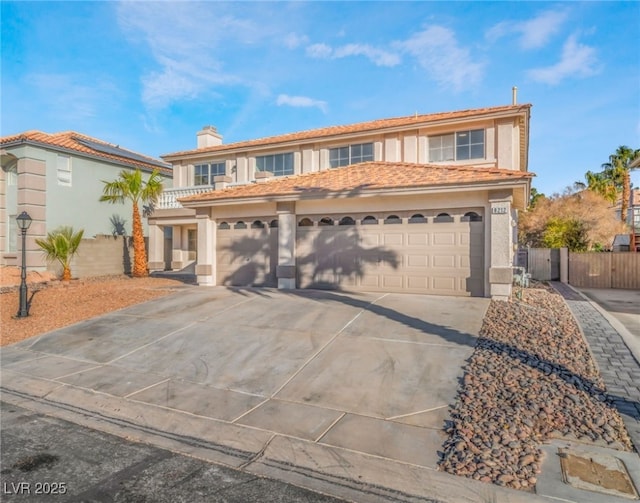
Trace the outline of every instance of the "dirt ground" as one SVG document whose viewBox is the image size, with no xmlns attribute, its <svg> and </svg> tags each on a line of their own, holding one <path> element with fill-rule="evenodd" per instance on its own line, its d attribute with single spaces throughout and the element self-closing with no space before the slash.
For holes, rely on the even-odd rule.
<svg viewBox="0 0 640 503">
<path fill-rule="evenodd" d="M 19 300 L 20 268 L 0 267 L 0 346 L 12 344 L 28 338 L 90 318 L 172 293 L 178 287 L 185 286 L 180 281 L 161 278 L 131 278 L 127 276 L 109 276 L 63 282 L 56 279 L 48 272 L 32 272 L 27 276 L 28 296 L 31 300 L 29 316 L 25 318 L 14 318 L 19 308 Z"/>
</svg>

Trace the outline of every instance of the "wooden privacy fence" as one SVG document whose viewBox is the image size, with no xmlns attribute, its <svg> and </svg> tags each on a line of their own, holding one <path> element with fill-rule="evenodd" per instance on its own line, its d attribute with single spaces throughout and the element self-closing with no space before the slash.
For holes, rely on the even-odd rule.
<svg viewBox="0 0 640 503">
<path fill-rule="evenodd" d="M 570 252 L 569 257 L 569 264 L 568 271 L 570 284 L 576 287 L 585 288 L 607 288 L 630 289 L 640 289 L 640 253 L 626 252 L 588 252 L 580 253 Z"/>
</svg>

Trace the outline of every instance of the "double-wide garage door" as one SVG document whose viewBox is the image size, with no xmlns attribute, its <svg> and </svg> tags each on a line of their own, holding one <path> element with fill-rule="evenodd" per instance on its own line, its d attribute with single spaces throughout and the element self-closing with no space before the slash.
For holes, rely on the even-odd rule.
<svg viewBox="0 0 640 503">
<path fill-rule="evenodd" d="M 460 210 L 428 214 L 417 213 L 374 215 L 352 215 L 327 217 L 311 216 L 297 216 L 296 249 L 297 283 L 299 288 L 343 289 L 352 290 L 424 293 L 464 296 L 484 296 L 484 223 L 479 211 Z M 219 225 L 217 259 L 219 284 L 242 286 L 276 286 L 277 246 L 277 222 L 266 220 L 252 222 L 229 222 Z"/>
</svg>

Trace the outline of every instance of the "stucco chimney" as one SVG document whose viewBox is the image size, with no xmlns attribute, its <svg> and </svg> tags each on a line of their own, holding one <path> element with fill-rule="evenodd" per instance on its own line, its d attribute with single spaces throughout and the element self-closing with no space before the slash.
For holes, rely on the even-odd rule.
<svg viewBox="0 0 640 503">
<path fill-rule="evenodd" d="M 216 146 L 222 145 L 222 137 L 214 126 L 204 126 L 197 134 L 197 149 Z"/>
<path fill-rule="evenodd" d="M 512 105 L 516 105 L 517 103 L 517 88 L 518 87 L 514 86 L 512 88 Z"/>
</svg>

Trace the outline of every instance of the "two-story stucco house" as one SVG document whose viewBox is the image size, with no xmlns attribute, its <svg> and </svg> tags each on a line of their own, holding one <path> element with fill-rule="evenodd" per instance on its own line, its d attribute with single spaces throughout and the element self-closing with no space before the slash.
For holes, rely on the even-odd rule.
<svg viewBox="0 0 640 503">
<path fill-rule="evenodd" d="M 181 269 L 194 260 L 199 285 L 268 286 L 282 288 L 339 288 L 353 290 L 506 297 L 510 293 L 518 211 L 526 208 L 532 175 L 527 171 L 530 105 L 511 105 L 488 108 L 394 118 L 311 130 L 224 145 L 215 128 L 206 127 L 197 134 L 197 148 L 161 156 L 174 167 L 174 188 L 166 192 L 149 221 L 150 271 L 164 268 L 163 243 L 164 231 L 169 227 L 173 233 L 172 268 Z"/>
<path fill-rule="evenodd" d="M 42 251 L 35 245 L 35 239 L 44 237 L 47 233 L 62 225 L 71 226 L 76 230 L 83 229 L 86 238 L 101 234 L 109 235 L 118 230 L 113 227 L 123 224 L 130 233 L 132 211 L 131 204 L 114 205 L 98 202 L 104 187 L 103 181 L 115 180 L 121 171 L 139 169 L 149 174 L 156 168 L 164 178 L 163 183 L 166 187 L 171 187 L 172 167 L 161 161 L 73 131 L 50 134 L 38 131 L 28 131 L 23 133 L 0 138 L 1 169 L 0 174 L 0 265 L 20 265 L 18 254 L 21 246 L 15 217 L 25 210 L 33 220 L 27 234 L 26 249 L 26 262 L 30 269 L 43 269 L 47 267 Z"/>
</svg>

